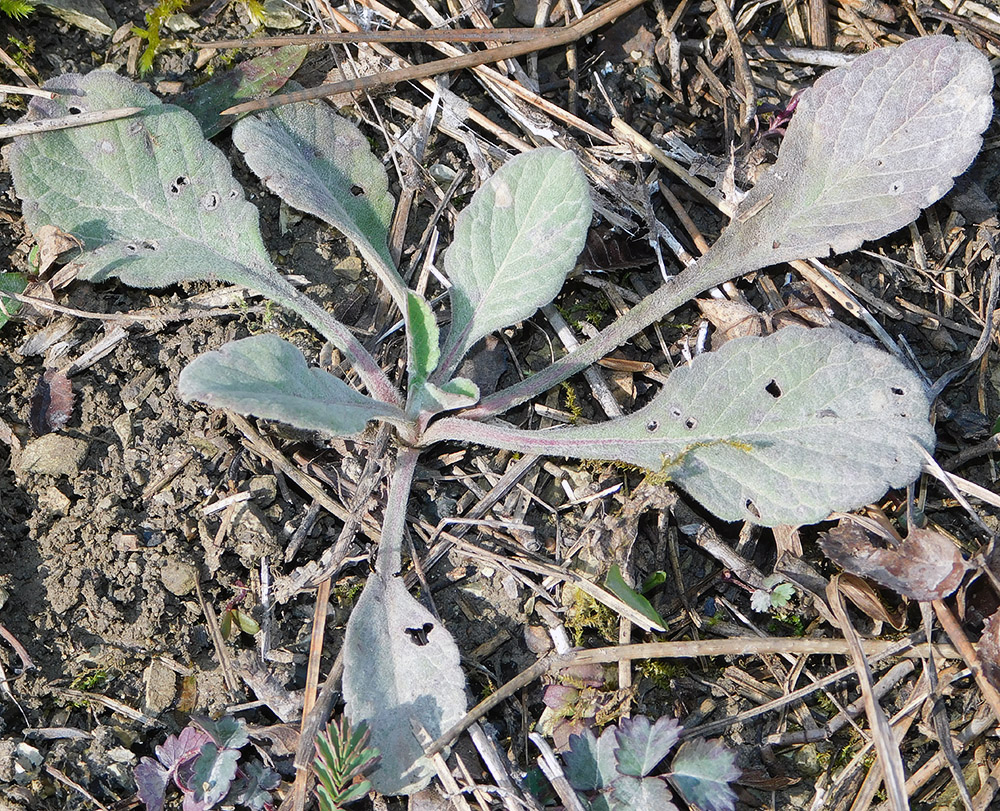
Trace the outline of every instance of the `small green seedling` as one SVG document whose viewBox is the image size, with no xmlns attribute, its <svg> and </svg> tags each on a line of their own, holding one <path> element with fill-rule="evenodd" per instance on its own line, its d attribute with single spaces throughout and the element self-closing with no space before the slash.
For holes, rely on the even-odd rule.
<svg viewBox="0 0 1000 811">
<path fill-rule="evenodd" d="M 599 738 L 589 729 L 569 738 L 569 748 L 561 754 L 566 778 L 583 803 L 590 811 L 678 811 L 670 786 L 690 807 L 707 811 L 734 811 L 736 796 L 728 784 L 741 775 L 732 752 L 717 741 L 695 740 L 683 743 L 676 751 L 668 771 L 660 775 L 653 773 L 681 738 L 682 727 L 673 719 L 661 718 L 654 723 L 642 715 L 606 727 Z"/>
<path fill-rule="evenodd" d="M 810 523 L 863 505 L 915 480 L 935 442 L 924 386 L 898 359 L 829 329 L 786 328 L 769 337 L 733 340 L 674 372 L 650 404 L 633 414 L 599 424 L 544 431 L 519 430 L 493 419 L 576 374 L 702 291 L 770 264 L 850 250 L 906 225 L 946 191 L 977 154 L 990 115 L 993 78 L 988 62 L 974 46 L 934 35 L 866 54 L 824 76 L 802 95 L 775 164 L 741 202 L 732 222 L 709 252 L 583 346 L 520 383 L 481 399 L 475 381 L 455 375 L 464 357 L 483 337 L 527 319 L 556 296 L 582 248 L 592 216 L 586 176 L 573 154 L 545 147 L 511 159 L 484 183 L 458 218 L 443 266 L 450 285 L 450 328 L 442 337 L 432 305 L 403 282 L 386 245 L 393 204 L 385 171 L 359 130 L 319 102 L 290 105 L 237 122 L 232 137 L 252 170 L 287 204 L 322 219 L 352 239 L 406 320 L 408 385 L 400 391 L 350 329 L 290 284 L 275 268 L 260 236 L 257 210 L 244 197 L 223 154 L 205 139 L 196 119 L 179 107 L 164 104 L 144 88 L 107 71 L 57 77 L 46 86 L 63 92 L 54 100 L 32 99 L 30 118 L 67 115 L 67 106 L 83 110 L 138 106 L 146 111 L 133 119 L 18 138 L 10 154 L 11 169 L 30 229 L 53 224 L 80 239 L 86 248 L 76 261 L 79 277 L 155 288 L 187 280 L 218 280 L 249 286 L 302 317 L 347 358 L 367 394 L 309 363 L 296 347 L 270 334 L 234 341 L 193 361 L 179 376 L 180 397 L 339 436 L 356 436 L 374 420 L 394 428 L 395 456 L 377 562 L 346 627 L 343 690 L 351 724 L 367 723 L 382 760 L 370 779 L 381 793 L 411 793 L 428 784 L 432 771 L 414 727 L 437 739 L 463 717 L 467 703 L 458 647 L 439 621 L 408 593 L 399 574 L 407 504 L 419 454 L 436 442 L 470 442 L 522 452 L 618 461 L 663 473 L 721 518 L 769 525 Z"/>
<path fill-rule="evenodd" d="M 312 767 L 319 780 L 315 790 L 321 811 L 341 811 L 343 806 L 365 797 L 372 790 L 371 782 L 361 776 L 378 762 L 379 754 L 377 750 L 366 745 L 371 734 L 364 722 L 353 730 L 345 717 L 341 717 L 338 721 L 331 721 L 324 732 L 319 734 L 316 745 L 317 754 Z"/>
</svg>

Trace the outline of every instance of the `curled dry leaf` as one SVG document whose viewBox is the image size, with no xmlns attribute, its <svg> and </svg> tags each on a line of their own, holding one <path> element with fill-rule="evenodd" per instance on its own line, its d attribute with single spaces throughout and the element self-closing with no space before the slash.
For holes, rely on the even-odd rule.
<svg viewBox="0 0 1000 811">
<path fill-rule="evenodd" d="M 83 243 L 79 238 L 53 225 L 44 225 L 37 229 L 36 239 L 39 250 L 39 273 L 44 274 L 56 261 L 60 255 L 71 250 L 83 250 Z"/>
<path fill-rule="evenodd" d="M 1000 689 L 1000 610 L 992 615 L 986 620 L 977 651 L 984 673 L 989 681 L 995 688 Z"/>
<path fill-rule="evenodd" d="M 43 375 L 37 385 L 31 400 L 30 417 L 30 424 L 33 432 L 39 436 L 64 427 L 71 415 L 74 402 L 74 394 L 71 383 L 63 372 L 49 368 Z"/>
<path fill-rule="evenodd" d="M 854 522 L 842 521 L 837 527 L 821 535 L 820 545 L 825 554 L 850 573 L 871 579 L 913 600 L 930 601 L 945 598 L 957 589 L 968 567 L 958 548 L 942 534 L 930 529 L 911 529 L 906 538 L 897 546 L 877 546 L 873 535 Z"/>
</svg>

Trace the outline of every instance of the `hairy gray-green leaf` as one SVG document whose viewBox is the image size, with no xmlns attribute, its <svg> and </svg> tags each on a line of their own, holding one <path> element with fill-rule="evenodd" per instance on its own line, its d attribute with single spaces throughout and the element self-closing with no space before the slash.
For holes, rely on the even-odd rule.
<svg viewBox="0 0 1000 811">
<path fill-rule="evenodd" d="M 323 431 L 338 436 L 361 434 L 369 421 L 375 419 L 399 421 L 405 419 L 398 409 L 360 394 L 338 378 L 319 368 L 310 368 L 301 352 L 293 345 L 273 335 L 259 335 L 225 344 L 220 350 L 201 355 L 182 371 L 178 383 L 178 394 L 185 400 L 198 400 L 214 407 L 230 409 L 239 413 L 283 421 L 300 428 Z"/>
<path fill-rule="evenodd" d="M 928 420 L 929 404 L 919 379 L 888 353 L 853 342 L 834 330 L 790 327 L 766 338 L 745 338 L 729 341 L 718 351 L 698 356 L 690 367 L 676 368 L 652 403 L 632 415 L 599 424 L 541 432 L 519 431 L 491 425 L 468 427 L 470 421 L 450 417 L 432 425 L 426 439 L 463 438 L 492 446 L 589 459 L 612 459 L 660 472 L 683 487 L 707 508 L 726 521 L 745 520 L 766 525 L 815 523 L 836 510 L 846 511 L 872 502 L 891 488 L 909 484 L 921 472 L 922 448 L 932 449 L 936 438 Z"/>
<path fill-rule="evenodd" d="M 585 176 L 573 154 L 552 148 L 540 148 L 511 159 L 483 185 L 457 219 L 453 241 L 445 255 L 445 269 L 451 283 L 452 325 L 441 370 L 449 375 L 470 347 L 486 335 L 527 318 L 555 297 L 583 247 L 591 218 L 592 207 Z"/>
<path fill-rule="evenodd" d="M 988 62 L 973 45 L 944 36 L 917 38 L 895 48 L 880 48 L 858 57 L 849 66 L 829 72 L 804 92 L 784 138 L 777 161 L 740 204 L 733 223 L 711 249 L 719 263 L 750 269 L 806 257 L 819 257 L 855 249 L 865 240 L 877 239 L 912 222 L 922 209 L 938 199 L 952 186 L 954 177 L 964 171 L 981 148 L 981 133 L 991 119 L 993 75 Z"/>
<path fill-rule="evenodd" d="M 434 314 L 426 300 L 413 291 L 407 291 L 407 368 L 411 385 L 421 383 L 426 380 L 436 367 L 440 358 L 439 329 Z"/>
<path fill-rule="evenodd" d="M 388 179 L 381 162 L 373 155 L 366 139 L 355 125 L 333 112 L 324 102 L 315 101 L 288 105 L 244 119 L 233 127 L 233 142 L 243 152 L 249 166 L 266 185 L 290 205 L 317 217 L 338 229 L 354 242 L 390 292 L 402 312 L 406 313 L 406 293 L 387 246 L 388 233 L 394 202 L 388 191 Z"/>
<path fill-rule="evenodd" d="M 348 621 L 344 645 L 344 666 L 343 689 L 347 714 L 353 726 L 365 721 L 372 731 L 371 743 L 382 755 L 378 766 L 371 776 L 372 785 L 383 794 L 411 794 L 426 786 L 434 772 L 413 732 L 413 721 L 420 724 L 434 740 L 463 716 L 467 705 L 458 648 L 448 631 L 408 593 L 401 579 L 391 574 L 372 573 Z"/>
<path fill-rule="evenodd" d="M 286 281 L 273 267 L 260 235 L 257 209 L 246 201 L 224 155 L 205 139 L 195 118 L 182 108 L 163 104 L 143 87 L 110 71 L 98 70 L 84 76 L 69 74 L 54 79 L 45 86 L 63 93 L 54 100 L 34 98 L 29 106 L 29 119 L 128 106 L 145 107 L 143 114 L 124 120 L 16 138 L 10 156 L 11 170 L 27 224 L 33 232 L 43 225 L 52 224 L 80 238 L 86 249 L 76 261 L 81 278 L 99 280 L 114 276 L 135 287 L 159 287 L 185 280 L 223 280 L 250 287 L 303 316 L 349 357 L 370 391 L 389 403 L 401 398 L 376 363 L 345 326 Z"/>
<path fill-rule="evenodd" d="M 143 287 L 164 286 L 182 280 L 219 278 L 266 290 L 268 285 L 257 286 L 254 278 L 271 270 L 271 262 L 260 236 L 257 211 L 234 180 L 226 157 L 205 139 L 195 118 L 181 108 L 163 104 L 144 87 L 103 69 L 84 76 L 69 74 L 50 80 L 45 87 L 64 94 L 52 100 L 36 98 L 29 104 L 29 119 L 126 106 L 146 107 L 144 114 L 123 120 L 17 138 L 11 151 L 11 170 L 29 229 L 52 223 L 82 240 L 86 251 L 76 260 L 82 278 L 98 280 L 117 275 L 127 284 Z"/>
</svg>

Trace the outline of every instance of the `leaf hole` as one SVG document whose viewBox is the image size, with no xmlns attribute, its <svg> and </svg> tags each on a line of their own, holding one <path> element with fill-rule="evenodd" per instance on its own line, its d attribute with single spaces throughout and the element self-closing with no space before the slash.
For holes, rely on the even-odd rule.
<svg viewBox="0 0 1000 811">
<path fill-rule="evenodd" d="M 745 508 L 749 514 L 753 516 L 754 518 L 759 519 L 760 515 L 759 511 L 756 507 L 752 500 L 748 498 L 745 502 Z"/>
<path fill-rule="evenodd" d="M 229 192 L 228 196 L 230 200 L 235 200 L 238 196 L 239 192 L 234 189 Z"/>
<path fill-rule="evenodd" d="M 220 203 L 220 198 L 217 192 L 212 191 L 205 195 L 201 200 L 202 206 L 206 211 L 213 211 L 217 209 Z"/>
<path fill-rule="evenodd" d="M 697 427 L 698 423 L 697 419 L 693 417 L 688 417 L 684 423 L 684 427 L 689 430 L 693 430 Z"/>
<path fill-rule="evenodd" d="M 133 243 L 130 243 L 125 246 L 126 253 L 135 254 L 138 250 L 138 246 Z"/>
<path fill-rule="evenodd" d="M 363 188 L 356 184 L 351 186 L 350 192 L 354 197 L 358 197 L 363 196 L 365 192 Z"/>
<path fill-rule="evenodd" d="M 659 425 L 658 420 L 651 420 L 647 423 L 646 428 L 647 432 L 654 433 L 658 429 Z"/>
<path fill-rule="evenodd" d="M 144 250 L 151 251 L 156 251 L 158 248 L 158 244 L 154 241 L 142 241 L 141 246 Z"/>
<path fill-rule="evenodd" d="M 765 391 L 771 396 L 776 399 L 782 395 L 781 389 L 776 380 L 772 379 L 765 387 Z"/>
<path fill-rule="evenodd" d="M 413 643 L 420 647 L 425 646 L 429 643 L 429 634 L 434 626 L 432 622 L 425 622 L 422 626 L 413 628 L 405 628 L 405 632 L 409 635 Z"/>
<path fill-rule="evenodd" d="M 901 190 L 901 184 L 897 182 L 894 182 L 889 189 L 892 194 L 899 194 Z"/>
<path fill-rule="evenodd" d="M 902 387 L 894 386 L 889 389 L 894 395 L 898 396 L 902 396 L 905 394 L 905 390 Z"/>
<path fill-rule="evenodd" d="M 884 166 L 884 161 L 881 159 L 877 159 L 875 162 L 875 167 L 880 168 Z"/>
<path fill-rule="evenodd" d="M 676 420 L 680 420 L 682 416 L 682 412 L 680 408 L 676 405 L 669 408 L 669 413 L 671 417 Z"/>
<path fill-rule="evenodd" d="M 72 115 L 77 115 L 81 114 L 84 110 L 80 107 L 75 105 L 71 105 L 67 107 L 67 111 Z"/>
</svg>

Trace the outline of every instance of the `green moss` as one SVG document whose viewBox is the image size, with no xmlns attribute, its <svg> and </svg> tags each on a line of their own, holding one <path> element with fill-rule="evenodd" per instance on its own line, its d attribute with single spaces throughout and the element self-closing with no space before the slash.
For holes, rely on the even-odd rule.
<svg viewBox="0 0 1000 811">
<path fill-rule="evenodd" d="M 618 617 L 612 610 L 601 604 L 581 590 L 577 589 L 574 594 L 572 603 L 568 608 L 564 620 L 564 624 L 573 635 L 575 646 L 581 646 L 588 630 L 595 632 L 606 641 L 612 644 L 617 644 L 618 628 Z"/>
<path fill-rule="evenodd" d="M 152 70 L 154 58 L 161 44 L 161 25 L 172 15 L 182 10 L 187 5 L 187 0 L 159 0 L 145 15 L 146 25 L 145 29 L 133 25 L 133 33 L 147 43 L 139 59 L 138 66 L 141 75 L 146 75 Z"/>
</svg>

